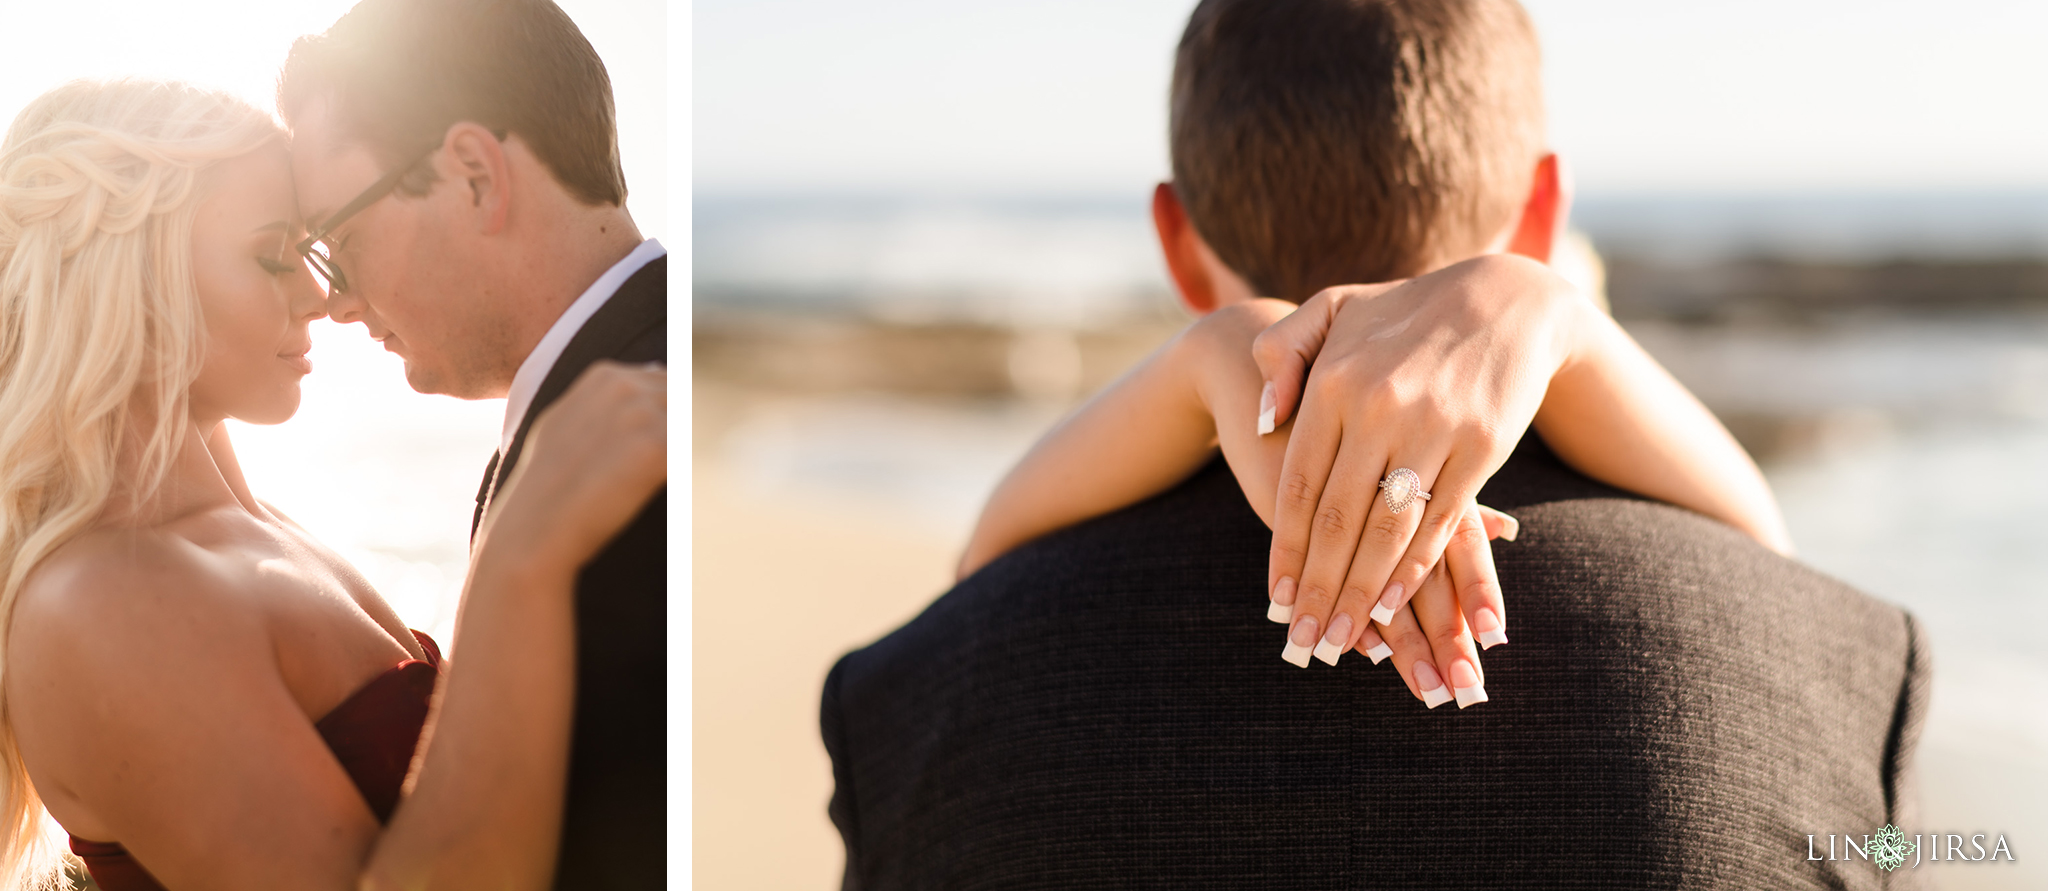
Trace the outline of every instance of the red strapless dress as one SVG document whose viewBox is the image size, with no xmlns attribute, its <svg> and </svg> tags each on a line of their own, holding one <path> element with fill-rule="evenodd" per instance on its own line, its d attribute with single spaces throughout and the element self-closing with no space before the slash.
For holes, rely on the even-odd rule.
<svg viewBox="0 0 2048 891">
<path fill-rule="evenodd" d="M 426 633 L 412 631 L 429 657 L 426 661 L 407 659 L 385 671 L 317 722 L 315 727 L 381 823 L 388 820 L 399 799 L 400 791 L 423 727 L 442 656 L 437 645 Z M 83 860 L 94 881 L 105 891 L 164 891 L 163 887 L 118 843 L 90 841 L 71 835 L 70 849 Z"/>
</svg>

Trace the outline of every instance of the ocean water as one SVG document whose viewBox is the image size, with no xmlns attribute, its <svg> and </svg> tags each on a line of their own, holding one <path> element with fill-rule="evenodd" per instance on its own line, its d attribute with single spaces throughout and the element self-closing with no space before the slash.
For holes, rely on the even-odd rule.
<svg viewBox="0 0 2048 891">
<path fill-rule="evenodd" d="M 1118 194 L 1011 196 L 701 196 L 693 206 L 694 285 L 699 312 L 763 309 L 862 316 L 900 322 L 971 321 L 1032 327 L 1096 328 L 1171 306 L 1149 214 L 1149 187 Z M 1696 263 L 1743 256 L 1851 262 L 1893 259 L 1952 260 L 2048 256 L 2048 191 L 1811 194 L 1589 195 L 1576 200 L 1572 221 L 1603 253 L 1665 262 Z"/>
<path fill-rule="evenodd" d="M 1125 195 L 994 199 L 978 198 L 700 198 L 693 207 L 693 283 L 698 311 L 767 310 L 863 316 L 904 323 L 966 321 L 1017 326 L 1083 328 L 1115 323 L 1167 304 L 1149 216 L 1149 191 Z"/>
<path fill-rule="evenodd" d="M 1574 225 L 1590 234 L 1605 250 L 1668 260 L 1692 261 L 1741 256 L 1763 256 L 1821 261 L 1879 261 L 1899 258 L 1949 260 L 2048 255 L 2048 192 L 2035 190 L 1943 192 L 1637 194 L 1581 196 L 1573 208 Z"/>
</svg>

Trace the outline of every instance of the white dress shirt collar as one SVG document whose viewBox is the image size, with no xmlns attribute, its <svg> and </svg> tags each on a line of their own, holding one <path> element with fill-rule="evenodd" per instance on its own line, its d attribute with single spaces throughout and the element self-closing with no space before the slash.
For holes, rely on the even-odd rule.
<svg viewBox="0 0 2048 891">
<path fill-rule="evenodd" d="M 525 359 L 516 373 L 509 391 L 502 431 L 500 455 L 508 454 L 517 431 L 538 390 L 565 348 L 586 323 L 616 292 L 625 281 L 654 259 L 665 256 L 667 250 L 655 239 L 649 238 L 604 273 L 568 307 Z"/>
</svg>

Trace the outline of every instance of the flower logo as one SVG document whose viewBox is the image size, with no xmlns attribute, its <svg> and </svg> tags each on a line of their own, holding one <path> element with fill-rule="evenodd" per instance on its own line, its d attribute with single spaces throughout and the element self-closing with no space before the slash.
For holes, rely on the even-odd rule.
<svg viewBox="0 0 2048 891">
<path fill-rule="evenodd" d="M 1880 868 L 1888 872 L 1903 864 L 1906 858 L 1917 851 L 1917 842 L 1908 841 L 1902 832 L 1895 825 L 1887 824 L 1873 836 L 1869 846 L 1869 851 L 1872 861 Z"/>
</svg>

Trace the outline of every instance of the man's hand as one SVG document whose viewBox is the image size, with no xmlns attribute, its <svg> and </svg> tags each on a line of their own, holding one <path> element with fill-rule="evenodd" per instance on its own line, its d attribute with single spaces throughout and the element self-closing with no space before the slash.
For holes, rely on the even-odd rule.
<svg viewBox="0 0 2048 891">
<path fill-rule="evenodd" d="M 1261 409 L 1261 427 L 1293 422 L 1277 495 L 1269 582 L 1276 602 L 1292 602 L 1293 633 L 1304 637 L 1337 630 L 1349 633 L 1334 646 L 1372 649 L 1363 639 L 1368 619 L 1382 624 L 1372 631 L 1395 645 L 1413 630 L 1432 642 L 1437 661 L 1427 674 L 1447 674 L 1453 688 L 1481 683 L 1470 640 L 1490 645 L 1504 641 L 1504 612 L 1475 505 L 1476 492 L 1506 459 L 1541 405 L 1550 378 L 1572 354 L 1581 313 L 1594 311 L 1589 303 L 1543 265 L 1516 256 L 1477 258 L 1407 282 L 1329 289 L 1259 336 L 1253 350 L 1272 397 Z M 1380 492 L 1379 481 L 1405 466 L 1432 497 L 1396 513 Z M 1427 581 L 1454 597 L 1458 609 L 1448 611 L 1433 601 L 1417 608 L 1414 628 L 1387 626 Z M 1404 668 L 1403 675 L 1426 703 L 1429 679 Z M 1455 535 L 1459 544 L 1437 571 Z"/>
</svg>

